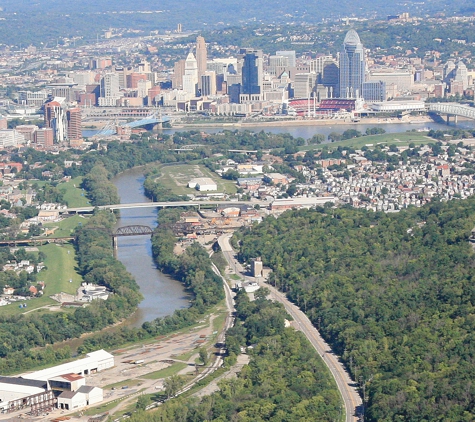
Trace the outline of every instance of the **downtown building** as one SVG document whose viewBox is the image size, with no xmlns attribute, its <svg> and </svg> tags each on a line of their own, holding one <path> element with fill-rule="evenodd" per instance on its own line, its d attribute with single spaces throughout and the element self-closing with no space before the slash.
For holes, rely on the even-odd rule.
<svg viewBox="0 0 475 422">
<path fill-rule="evenodd" d="M 340 54 L 339 79 L 340 86 L 339 93 L 340 98 L 359 98 L 362 94 L 362 86 L 365 81 L 365 70 L 366 68 L 364 48 L 356 31 L 352 29 L 346 34 Z"/>
</svg>

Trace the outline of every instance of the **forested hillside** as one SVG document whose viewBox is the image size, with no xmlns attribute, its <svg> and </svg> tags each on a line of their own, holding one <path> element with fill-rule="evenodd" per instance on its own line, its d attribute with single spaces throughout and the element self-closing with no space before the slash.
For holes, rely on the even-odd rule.
<svg viewBox="0 0 475 422">
<path fill-rule="evenodd" d="M 240 352 L 240 346 L 255 345 L 249 350 L 250 358 L 249 365 L 244 366 L 239 376 L 219 383 L 220 391 L 205 397 L 200 401 L 196 399 L 178 399 L 167 402 L 156 411 L 136 414 L 129 420 L 133 422 L 171 422 L 220 421 L 261 422 L 306 421 L 319 422 L 339 420 L 342 413 L 339 394 L 333 379 L 320 358 L 301 333 L 291 328 L 284 328 L 284 319 L 288 316 L 281 305 L 265 299 L 265 294 L 256 294 L 257 300 L 250 302 L 246 293 L 242 292 L 236 296 L 237 317 L 236 326 L 228 331 L 226 341 L 229 351 L 229 357 L 225 359 L 227 366 L 235 361 L 235 354 Z"/>
<path fill-rule="evenodd" d="M 354 378 L 364 384 L 368 403 L 366 420 L 377 421 L 403 420 L 420 421 L 474 421 L 475 373 L 474 355 L 475 345 L 475 256 L 468 239 L 475 222 L 475 199 L 446 203 L 434 203 L 419 209 L 411 209 L 395 214 L 372 213 L 348 208 L 289 211 L 277 219 L 269 217 L 261 224 L 237 235 L 241 238 L 241 258 L 246 261 L 259 255 L 274 271 L 270 280 L 302 307 L 337 352 L 343 356 Z"/>
</svg>

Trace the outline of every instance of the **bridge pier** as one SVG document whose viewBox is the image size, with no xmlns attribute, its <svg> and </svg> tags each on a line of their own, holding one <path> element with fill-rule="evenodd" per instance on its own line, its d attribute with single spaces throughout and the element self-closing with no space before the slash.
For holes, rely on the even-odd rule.
<svg viewBox="0 0 475 422">
<path fill-rule="evenodd" d="M 454 119 L 454 124 L 457 124 L 458 122 L 458 117 L 457 115 L 447 114 L 446 120 L 446 124 L 449 125 L 450 123 L 450 117 L 453 117 Z"/>
<path fill-rule="evenodd" d="M 118 241 L 117 236 L 111 236 L 112 240 L 113 255 L 115 259 L 116 257 L 117 259 L 118 251 Z"/>
</svg>

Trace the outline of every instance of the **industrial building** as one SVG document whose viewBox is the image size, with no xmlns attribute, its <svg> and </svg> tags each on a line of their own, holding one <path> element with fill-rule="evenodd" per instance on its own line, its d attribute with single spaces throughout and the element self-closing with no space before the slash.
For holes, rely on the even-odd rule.
<svg viewBox="0 0 475 422">
<path fill-rule="evenodd" d="M 98 403 L 103 400 L 103 391 L 99 387 L 86 386 L 86 380 L 84 376 L 110 368 L 114 366 L 114 356 L 103 350 L 87 353 L 85 358 L 42 370 L 21 375 L 17 377 L 0 377 L 0 412 L 5 413 L 10 413 L 21 410 L 30 411 L 34 416 L 57 407 L 67 410 L 80 409 L 86 406 Z"/>
</svg>

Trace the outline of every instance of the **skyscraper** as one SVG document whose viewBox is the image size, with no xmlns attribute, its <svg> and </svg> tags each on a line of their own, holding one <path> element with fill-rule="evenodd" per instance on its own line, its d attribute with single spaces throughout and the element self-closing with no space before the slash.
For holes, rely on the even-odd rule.
<svg viewBox="0 0 475 422">
<path fill-rule="evenodd" d="M 66 111 L 67 118 L 67 132 L 69 140 L 77 140 L 82 139 L 81 115 L 81 108 L 73 108 Z"/>
<path fill-rule="evenodd" d="M 100 87 L 100 91 L 99 106 L 104 107 L 112 106 L 116 106 L 117 101 L 120 97 L 119 84 L 119 75 L 116 73 L 107 73 L 102 77 Z"/>
<path fill-rule="evenodd" d="M 262 50 L 246 49 L 241 49 L 240 53 L 243 54 L 242 79 L 242 93 L 244 94 L 251 95 L 262 94 L 263 70 L 263 57 Z"/>
<path fill-rule="evenodd" d="M 198 76 L 201 77 L 207 69 L 207 50 L 205 40 L 202 36 L 198 36 L 196 40 L 196 57 L 198 69 Z"/>
<path fill-rule="evenodd" d="M 197 61 L 192 53 L 190 52 L 187 57 L 185 63 L 185 72 L 183 78 L 183 90 L 190 95 L 195 96 L 196 94 L 196 90 L 199 78 L 198 77 L 198 68 Z"/>
<path fill-rule="evenodd" d="M 66 118 L 64 109 L 58 101 L 50 101 L 44 105 L 44 117 L 45 127 L 53 129 L 54 137 L 57 142 L 61 142 L 65 140 L 66 136 Z"/>
<path fill-rule="evenodd" d="M 340 74 L 340 98 L 356 98 L 361 96 L 362 85 L 365 80 L 365 59 L 364 48 L 356 31 L 352 29 L 346 34 L 343 44 L 343 47 L 340 56 L 340 66 L 339 70 Z"/>
</svg>

